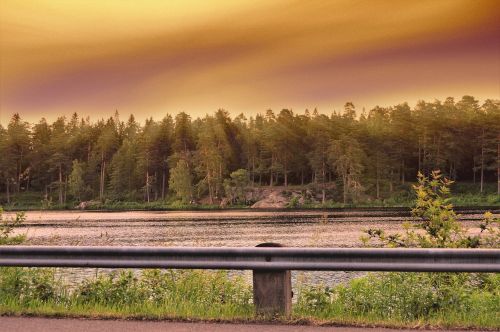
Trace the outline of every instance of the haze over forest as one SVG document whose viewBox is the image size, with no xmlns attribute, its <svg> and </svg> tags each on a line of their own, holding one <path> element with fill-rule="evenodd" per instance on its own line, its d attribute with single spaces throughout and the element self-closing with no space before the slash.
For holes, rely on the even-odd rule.
<svg viewBox="0 0 500 332">
<path fill-rule="evenodd" d="M 306 185 L 323 193 L 344 202 L 355 202 L 362 197 L 377 199 L 388 197 L 409 181 L 415 181 L 417 172 L 427 173 L 437 169 L 453 180 L 477 183 L 478 192 L 483 192 L 485 183 L 498 181 L 500 162 L 500 101 L 488 100 L 481 104 L 471 96 L 465 96 L 457 101 L 450 97 L 444 101 L 420 102 L 412 109 L 405 103 L 386 108 L 376 107 L 356 117 L 355 106 L 348 101 L 342 112 L 326 114 L 313 110 L 298 113 L 285 109 L 278 111 L 269 110 L 254 117 L 242 115 L 232 117 L 223 109 L 202 117 L 193 119 L 186 113 L 167 115 L 160 121 L 148 120 L 141 124 L 131 115 L 124 120 L 117 112 L 108 118 L 95 121 L 74 114 L 70 118 L 60 117 L 52 124 L 42 118 L 35 124 L 27 123 L 15 113 L 6 128 L 0 126 L 0 186 L 6 201 L 22 191 L 34 191 L 63 205 L 68 200 L 78 201 L 94 199 L 107 200 L 146 201 L 176 199 L 185 203 L 202 200 L 213 205 L 227 197 L 232 203 L 245 202 L 241 192 L 253 186 L 277 186 Z"/>
</svg>

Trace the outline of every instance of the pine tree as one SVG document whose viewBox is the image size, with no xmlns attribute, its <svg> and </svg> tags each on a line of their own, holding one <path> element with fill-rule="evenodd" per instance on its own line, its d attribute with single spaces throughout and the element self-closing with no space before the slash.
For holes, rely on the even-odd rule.
<svg viewBox="0 0 500 332">
<path fill-rule="evenodd" d="M 190 169 L 188 163 L 182 159 L 177 162 L 177 164 L 173 170 L 172 169 L 171 176 L 169 182 L 169 186 L 174 192 L 177 198 L 179 198 L 184 204 L 188 203 L 192 200 L 193 192 L 192 181 L 193 181 Z"/>
<path fill-rule="evenodd" d="M 362 189 L 360 179 L 363 169 L 363 162 L 366 158 L 365 154 L 360 145 L 356 140 L 348 136 L 342 136 L 340 139 L 332 141 L 329 149 L 329 162 L 338 175 L 342 180 L 343 190 L 343 203 L 346 204 L 349 198 L 355 200 L 357 195 Z"/>
<path fill-rule="evenodd" d="M 85 192 L 85 185 L 83 176 L 84 174 L 84 163 L 80 162 L 77 160 L 73 160 L 72 165 L 72 170 L 69 176 L 68 181 L 68 188 L 69 192 L 77 201 L 81 201 L 83 196 Z"/>
</svg>

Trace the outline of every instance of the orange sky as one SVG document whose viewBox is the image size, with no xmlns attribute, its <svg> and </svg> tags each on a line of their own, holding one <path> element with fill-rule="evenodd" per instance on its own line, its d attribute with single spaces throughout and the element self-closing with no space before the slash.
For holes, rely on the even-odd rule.
<svg viewBox="0 0 500 332">
<path fill-rule="evenodd" d="M 291 108 L 301 112 L 306 108 L 327 112 L 341 108 L 346 101 L 353 101 L 358 109 L 407 101 L 413 104 L 418 100 L 471 94 L 480 99 L 500 97 L 500 1 L 438 0 L 404 1 L 341 0 L 333 1 L 240 1 L 70 0 L 1 0 L 0 8 L 0 123 L 6 124 L 12 113 L 19 112 L 24 119 L 33 122 L 44 116 L 50 120 L 76 112 L 96 118 L 112 115 L 117 108 L 124 117 L 133 112 L 140 120 L 150 116 L 160 120 L 164 114 L 185 111 L 197 117 L 224 107 L 235 115 L 242 112 L 249 115 L 271 109 Z"/>
</svg>

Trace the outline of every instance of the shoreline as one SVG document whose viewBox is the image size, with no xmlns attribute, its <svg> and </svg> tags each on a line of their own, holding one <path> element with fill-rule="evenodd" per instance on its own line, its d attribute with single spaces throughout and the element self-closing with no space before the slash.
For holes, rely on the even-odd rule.
<svg viewBox="0 0 500 332">
<path fill-rule="evenodd" d="M 361 211 L 374 212 L 378 211 L 399 212 L 411 212 L 412 206 L 356 206 L 334 207 L 326 207 L 322 206 L 314 207 L 290 208 L 261 208 L 241 207 L 230 207 L 223 208 L 214 206 L 202 207 L 170 208 L 169 207 L 161 208 L 111 208 L 97 209 L 59 208 L 41 209 L 43 208 L 11 208 L 3 206 L 3 212 L 78 212 L 101 213 L 124 212 L 215 212 L 228 212 L 232 211 L 243 212 L 329 212 L 352 212 Z M 458 212 L 477 211 L 488 211 L 500 213 L 500 205 L 465 205 L 461 206 L 454 206 L 453 209 Z"/>
</svg>

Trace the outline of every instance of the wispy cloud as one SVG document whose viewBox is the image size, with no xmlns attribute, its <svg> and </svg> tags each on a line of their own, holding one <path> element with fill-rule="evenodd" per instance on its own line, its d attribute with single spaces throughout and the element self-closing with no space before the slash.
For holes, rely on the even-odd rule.
<svg viewBox="0 0 500 332">
<path fill-rule="evenodd" d="M 129 1 L 13 1 L 6 0 L 1 3 L 0 49 L 1 53 L 0 92 L 0 121 L 5 122 L 12 112 L 18 112 L 29 119 L 76 111 L 93 116 L 110 113 L 115 109 L 146 116 L 184 110 L 198 116 L 224 106 L 234 113 L 261 111 L 269 107 L 278 108 L 331 107 L 350 100 L 359 105 L 387 104 L 417 98 L 429 98 L 468 93 L 480 97 L 500 97 L 499 31 L 500 5 L 499 1 L 431 0 L 414 2 L 394 1 L 267 1 L 263 2 Z"/>
</svg>

